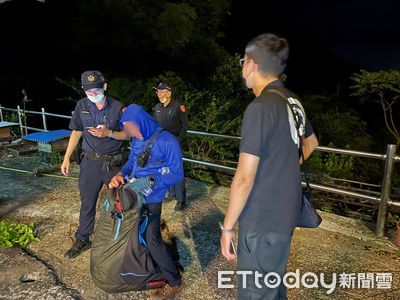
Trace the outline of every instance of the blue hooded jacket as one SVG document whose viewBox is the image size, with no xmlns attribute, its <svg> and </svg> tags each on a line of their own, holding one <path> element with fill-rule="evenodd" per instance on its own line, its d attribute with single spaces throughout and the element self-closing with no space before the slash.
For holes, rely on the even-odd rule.
<svg viewBox="0 0 400 300">
<path fill-rule="evenodd" d="M 155 140 L 152 147 L 148 162 L 143 168 L 137 166 L 137 158 L 141 152 L 145 149 L 147 144 L 154 133 L 162 129 L 154 119 L 139 105 L 133 104 L 127 107 L 120 120 L 120 124 L 128 121 L 133 122 L 138 126 L 143 139 L 132 138 L 132 146 L 128 162 L 122 167 L 121 172 L 124 177 L 132 177 L 139 178 L 151 176 L 155 177 L 155 184 L 153 188 L 153 192 L 145 199 L 146 203 L 158 203 L 164 201 L 168 188 L 172 185 L 181 182 L 184 178 L 182 155 L 180 145 L 176 138 L 171 134 L 164 130 Z M 163 175 L 167 167 L 170 171 Z"/>
</svg>

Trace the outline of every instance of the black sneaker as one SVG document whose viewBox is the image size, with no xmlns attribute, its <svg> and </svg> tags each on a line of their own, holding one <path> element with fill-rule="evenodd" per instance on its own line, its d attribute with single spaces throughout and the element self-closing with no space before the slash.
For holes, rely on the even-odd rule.
<svg viewBox="0 0 400 300">
<path fill-rule="evenodd" d="M 78 256 L 83 252 L 91 248 L 91 241 L 80 240 L 76 240 L 73 246 L 65 253 L 65 257 L 70 259 L 74 258 Z"/>
<path fill-rule="evenodd" d="M 186 208 L 187 204 L 186 202 L 177 202 L 177 204 L 176 204 L 174 209 L 176 210 L 174 211 L 182 211 Z"/>
</svg>

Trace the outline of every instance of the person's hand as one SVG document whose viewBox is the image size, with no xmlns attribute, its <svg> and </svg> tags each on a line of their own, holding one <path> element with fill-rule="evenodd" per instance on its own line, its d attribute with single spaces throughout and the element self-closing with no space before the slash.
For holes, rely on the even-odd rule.
<svg viewBox="0 0 400 300">
<path fill-rule="evenodd" d="M 237 257 L 236 253 L 232 253 L 231 250 L 231 245 L 234 238 L 234 231 L 228 231 L 230 232 L 222 231 L 221 234 L 220 243 L 222 255 L 229 261 L 231 260 L 235 260 Z"/>
<path fill-rule="evenodd" d="M 113 188 L 117 188 L 121 185 L 125 183 L 124 177 L 120 171 L 119 173 L 112 178 L 110 182 L 108 187 L 111 189 Z"/>
<path fill-rule="evenodd" d="M 66 157 L 63 161 L 62 165 L 61 166 L 61 173 L 65 176 L 69 176 L 70 168 L 70 160 L 67 158 Z"/>
<path fill-rule="evenodd" d="M 104 125 L 99 125 L 95 128 L 90 128 L 89 127 L 88 132 L 94 136 L 101 138 L 108 137 L 110 135 L 111 131 Z"/>
</svg>

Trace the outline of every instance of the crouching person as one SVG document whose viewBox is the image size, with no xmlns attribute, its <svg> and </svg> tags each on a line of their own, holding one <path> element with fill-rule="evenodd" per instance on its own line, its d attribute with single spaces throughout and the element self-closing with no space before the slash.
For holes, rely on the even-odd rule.
<svg viewBox="0 0 400 300">
<path fill-rule="evenodd" d="M 145 235 L 149 252 L 153 259 L 158 265 L 168 284 L 153 294 L 151 299 L 172 299 L 180 293 L 183 287 L 182 278 L 162 238 L 160 230 L 160 220 L 162 208 L 162 203 L 169 187 L 182 181 L 183 179 L 183 168 L 182 155 L 179 143 L 173 135 L 162 129 L 154 119 L 140 106 L 134 104 L 127 107 L 121 118 L 120 123 L 124 130 L 127 136 L 132 138 L 132 146 L 130 156 L 128 161 L 117 175 L 112 178 L 109 188 L 116 188 L 121 185 L 139 178 L 150 177 L 154 178 L 154 183 L 151 193 L 148 193 L 143 204 L 143 208 L 147 210 L 149 215 L 149 219 Z"/>
</svg>

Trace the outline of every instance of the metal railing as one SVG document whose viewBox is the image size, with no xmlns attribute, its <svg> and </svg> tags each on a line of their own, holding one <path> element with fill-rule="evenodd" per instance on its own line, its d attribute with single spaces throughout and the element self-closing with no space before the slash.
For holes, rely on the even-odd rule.
<svg viewBox="0 0 400 300">
<path fill-rule="evenodd" d="M 0 106 L 0 121 L 4 121 L 4 117 L 3 112 L 4 111 L 16 112 L 18 115 L 19 124 L 21 131 L 21 135 L 25 129 L 25 133 L 29 130 L 35 131 L 46 132 L 48 131 L 47 124 L 47 119 L 46 117 L 48 116 L 67 119 L 71 119 L 72 117 L 73 111 L 71 115 L 71 116 L 56 114 L 45 112 L 45 108 L 41 108 L 41 111 L 35 111 L 25 110 L 21 109 L 19 105 L 18 104 L 17 109 L 8 108 Z M 42 117 L 43 128 L 40 128 L 30 127 L 23 123 L 22 116 L 28 114 L 39 115 L 43 116 Z"/>
<path fill-rule="evenodd" d="M 389 144 L 385 154 L 381 154 L 359 151 L 320 146 L 316 148 L 317 151 L 345 155 L 368 158 L 382 160 L 385 162 L 382 178 L 381 192 L 379 196 L 367 190 L 363 190 L 357 192 L 325 185 L 312 183 L 309 185 L 315 190 L 354 197 L 366 200 L 379 204 L 376 228 L 375 234 L 379 237 L 385 236 L 385 226 L 387 219 L 389 208 L 392 207 L 400 208 L 400 202 L 391 201 L 392 178 L 394 163 L 400 161 L 400 156 L 396 156 L 397 146 Z M 44 132 L 48 131 L 46 116 L 68 119 L 72 119 L 72 116 L 57 114 L 47 113 L 43 107 L 40 112 L 38 111 L 21 110 L 19 106 L 15 109 L 8 108 L 0 106 L 0 120 L 4 121 L 3 111 L 18 112 L 19 123 L 22 135 L 23 130 L 41 131 Z M 34 128 L 23 124 L 21 115 L 34 114 L 42 116 L 43 128 Z M 184 161 L 205 166 L 210 168 L 214 168 L 232 172 L 236 170 L 236 168 L 215 163 L 198 160 L 190 158 L 183 158 Z M 240 140 L 240 137 L 227 135 L 190 130 L 188 130 L 188 134 L 208 137 L 225 139 Z M 302 186 L 306 186 L 306 182 L 302 182 Z"/>
</svg>

